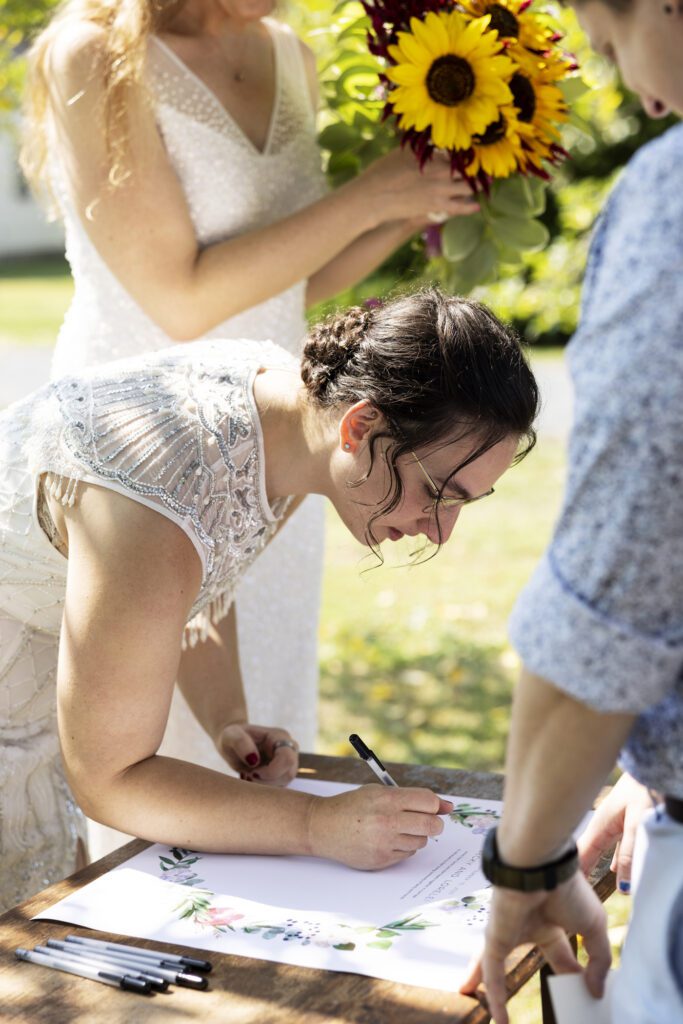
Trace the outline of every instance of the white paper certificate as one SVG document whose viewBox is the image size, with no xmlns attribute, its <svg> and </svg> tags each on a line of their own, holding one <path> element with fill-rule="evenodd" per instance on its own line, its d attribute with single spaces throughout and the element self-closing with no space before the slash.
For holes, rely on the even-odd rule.
<svg viewBox="0 0 683 1024">
<path fill-rule="evenodd" d="M 364 872 L 313 858 L 206 854 L 155 845 L 35 917 L 67 922 L 106 931 L 272 961 L 331 970 L 346 971 L 448 991 L 456 991 L 472 954 L 482 946 L 490 889 L 479 868 L 484 833 L 500 818 L 501 802 L 449 796 L 455 805 L 441 836 L 412 858 L 378 872 Z M 328 797 L 355 787 L 329 782 L 296 780 L 294 787 Z"/>
</svg>

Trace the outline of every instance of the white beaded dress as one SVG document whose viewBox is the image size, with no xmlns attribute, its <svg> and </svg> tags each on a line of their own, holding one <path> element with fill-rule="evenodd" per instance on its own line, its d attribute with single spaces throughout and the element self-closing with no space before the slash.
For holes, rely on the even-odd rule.
<svg viewBox="0 0 683 1024">
<path fill-rule="evenodd" d="M 315 118 L 299 41 L 288 27 L 272 19 L 264 19 L 273 40 L 277 91 L 264 151 L 258 151 L 205 84 L 156 36 L 149 41 L 148 66 L 156 119 L 170 160 L 181 183 L 201 247 L 273 223 L 321 197 L 325 189 L 315 131 Z M 323 551 L 323 513 L 321 499 L 309 498 L 297 511 L 265 555 L 242 582 L 237 605 L 240 657 L 251 722 L 288 727 L 303 749 L 314 749 L 317 726 L 317 631 Z M 55 376 L 133 353 L 163 348 L 174 343 L 135 303 L 97 254 L 62 187 L 60 196 L 66 228 L 67 252 L 76 290 L 59 335 L 52 368 Z M 204 337 L 269 339 L 298 355 L 306 332 L 304 310 L 306 281 L 301 282 L 216 326 Z M 163 752 L 220 770 L 227 769 L 176 691 Z M 93 857 L 105 853 L 115 844 L 92 831 L 90 844 Z"/>
<path fill-rule="evenodd" d="M 63 773 L 56 726 L 56 677 L 59 636 L 66 589 L 67 560 L 51 542 L 50 515 L 41 499 L 46 480 L 54 497 L 68 505 L 78 501 L 80 481 L 89 481 L 112 489 L 165 515 L 187 533 L 201 558 L 204 577 L 186 627 L 185 642 L 199 642 L 208 622 L 217 622 L 228 613 L 238 580 L 273 536 L 289 502 L 285 498 L 270 506 L 266 495 L 263 443 L 252 383 L 260 365 L 297 368 L 293 357 L 269 343 L 208 341 L 119 361 L 77 376 L 59 379 L 0 413 L 0 855 L 0 912 L 74 870 L 77 840 L 84 836 L 85 820 L 71 796 Z"/>
</svg>

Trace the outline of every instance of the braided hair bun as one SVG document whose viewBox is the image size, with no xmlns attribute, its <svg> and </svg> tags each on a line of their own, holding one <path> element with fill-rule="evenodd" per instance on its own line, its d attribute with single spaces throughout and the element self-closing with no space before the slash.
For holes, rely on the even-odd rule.
<svg viewBox="0 0 683 1024">
<path fill-rule="evenodd" d="M 322 404 L 326 404 L 326 399 L 331 397 L 328 393 L 329 386 L 346 366 L 359 349 L 373 322 L 373 312 L 357 305 L 343 312 L 332 315 L 313 327 L 303 350 L 301 369 L 301 376 L 310 396 Z"/>
</svg>

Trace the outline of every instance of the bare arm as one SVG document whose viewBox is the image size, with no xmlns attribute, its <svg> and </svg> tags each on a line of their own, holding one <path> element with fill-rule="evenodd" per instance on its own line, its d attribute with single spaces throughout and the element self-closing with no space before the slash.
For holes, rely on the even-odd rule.
<svg viewBox="0 0 683 1024">
<path fill-rule="evenodd" d="M 293 739 L 286 730 L 278 727 L 250 724 L 239 659 L 236 609 L 233 602 L 229 614 L 217 625 L 210 625 L 206 638 L 181 654 L 178 684 L 195 716 L 227 763 L 240 774 L 258 771 L 258 781 L 278 785 L 287 785 L 296 775 L 298 768 L 298 752 L 287 746 L 275 746 L 279 741 Z"/>
<path fill-rule="evenodd" d="M 225 726 L 235 722 L 247 722 L 248 715 L 238 654 L 235 604 L 233 604 L 227 617 L 219 625 L 210 625 L 206 639 L 187 649 L 181 654 L 178 684 L 200 724 L 216 745 Z"/>
<path fill-rule="evenodd" d="M 390 222 L 364 234 L 349 245 L 337 256 L 309 277 L 306 296 L 307 307 L 321 301 L 333 297 L 366 277 L 382 263 L 391 253 L 425 226 L 423 218 L 416 221 L 405 220 Z M 453 182 L 453 194 L 461 197 L 459 214 L 475 213 L 479 207 L 472 202 L 470 188 L 461 182 Z"/>
<path fill-rule="evenodd" d="M 505 806 L 499 840 L 501 856 L 513 864 L 528 866 L 549 860 L 559 851 L 592 803 L 612 768 L 633 724 L 634 714 L 600 713 L 577 701 L 546 681 L 524 670 L 515 695 L 506 767 Z"/>
<path fill-rule="evenodd" d="M 163 146 L 151 108 L 142 94 L 130 92 L 128 110 L 131 147 L 130 174 L 124 184 L 112 190 L 108 185 L 103 123 L 103 41 L 96 29 L 83 29 L 78 36 L 56 42 L 52 53 L 51 82 L 60 150 L 75 207 L 95 247 L 116 277 L 147 314 L 173 338 L 180 340 L 197 337 L 218 323 L 311 276 L 362 235 L 387 222 L 426 216 L 431 209 L 458 213 L 460 200 L 455 197 L 447 166 L 435 163 L 421 175 L 411 154 L 389 155 L 360 177 L 291 216 L 262 229 L 200 249 L 182 190 Z"/>
<path fill-rule="evenodd" d="M 429 222 L 424 216 L 411 220 L 402 219 L 384 223 L 375 228 L 362 234 L 337 255 L 308 278 L 306 304 L 310 307 L 326 299 L 331 298 L 365 278 L 402 244 L 426 227 Z M 462 215 L 476 212 L 480 207 L 472 197 L 471 189 L 464 182 L 456 181 L 453 185 L 453 196 L 459 199 L 458 209 L 450 211 Z M 301 44 L 314 111 L 318 104 L 318 87 L 315 57 L 309 48 Z"/>
<path fill-rule="evenodd" d="M 218 748 L 220 753 L 230 761 L 228 753 L 223 744 L 223 738 L 226 728 L 236 723 L 246 723 L 248 719 L 248 703 L 245 695 L 239 655 L 236 608 L 234 602 L 227 616 L 218 625 L 210 624 L 206 639 L 184 650 L 180 658 L 178 684 L 199 723 Z M 303 498 L 294 498 L 278 524 L 278 533 L 302 503 Z M 254 749 L 252 744 L 245 752 Z"/>
<path fill-rule="evenodd" d="M 58 708 L 60 735 L 67 776 L 77 800 L 90 816 L 146 839 L 214 852 L 295 853 L 330 857 L 358 867 L 381 867 L 410 856 L 443 828 L 438 815 L 450 807 L 429 791 L 413 789 L 389 790 L 372 786 L 325 800 L 301 792 L 253 786 L 197 766 L 157 755 L 180 662 L 182 629 L 201 582 L 201 566 L 190 540 L 175 524 L 148 508 L 103 488 L 83 485 L 78 505 L 66 512 L 69 549 L 69 570 L 58 674 Z"/>
<path fill-rule="evenodd" d="M 527 868 L 553 860 L 565 846 L 583 814 L 587 811 L 613 765 L 633 723 L 635 715 L 600 713 L 573 699 L 543 679 L 523 670 L 515 695 L 506 766 L 505 804 L 497 839 L 500 856 L 508 864 Z M 556 973 L 580 971 L 566 934 L 581 934 L 589 960 L 585 978 L 592 993 L 599 997 L 611 957 L 604 910 L 584 876 L 579 872 L 553 890 L 525 893 L 498 887 L 494 892 L 483 957 L 472 969 L 460 991 L 473 992 L 484 975 L 488 1005 L 496 1024 L 509 1024 L 506 1008 L 505 958 L 515 947 L 525 942 L 537 943 Z"/>
</svg>

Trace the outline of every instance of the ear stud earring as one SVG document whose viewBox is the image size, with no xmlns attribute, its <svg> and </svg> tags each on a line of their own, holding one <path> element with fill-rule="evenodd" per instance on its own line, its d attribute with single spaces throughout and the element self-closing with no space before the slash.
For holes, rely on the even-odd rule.
<svg viewBox="0 0 683 1024">
<path fill-rule="evenodd" d="M 349 451 L 351 450 L 351 446 L 349 442 L 345 442 L 343 445 L 343 447 L 345 451 Z"/>
</svg>

